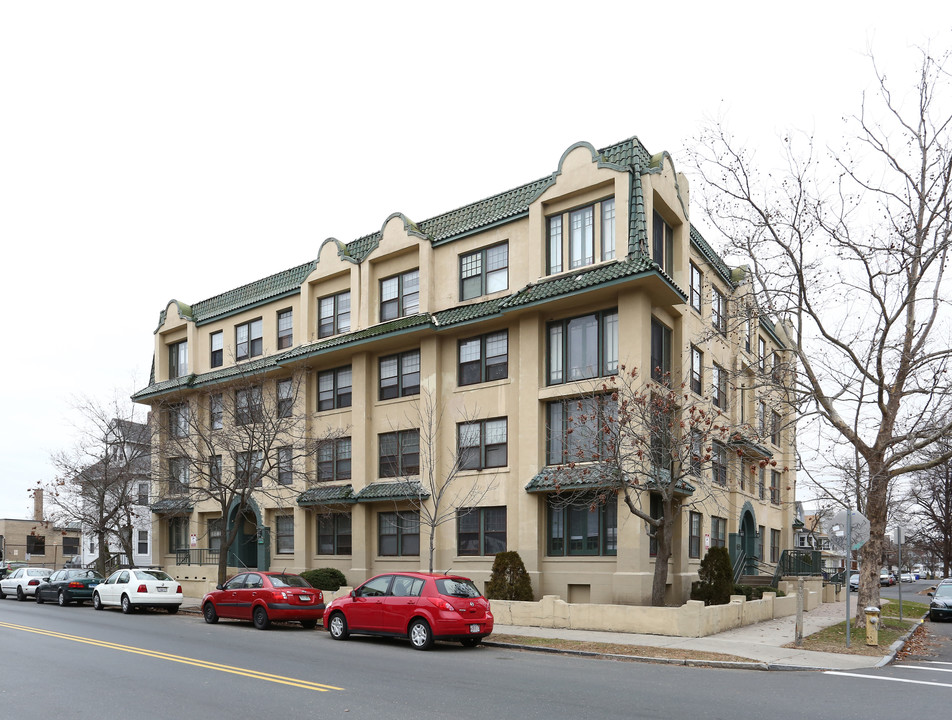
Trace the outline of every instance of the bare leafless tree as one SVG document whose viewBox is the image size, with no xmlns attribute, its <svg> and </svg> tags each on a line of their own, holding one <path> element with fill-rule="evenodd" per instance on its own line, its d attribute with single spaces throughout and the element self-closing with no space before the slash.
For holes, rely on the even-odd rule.
<svg viewBox="0 0 952 720">
<path fill-rule="evenodd" d="M 797 366 L 792 392 L 801 418 L 801 438 L 817 422 L 819 461 L 849 470 L 853 505 L 870 518 L 871 538 L 862 550 L 859 608 L 879 603 L 879 566 L 889 510 L 890 488 L 902 477 L 949 461 L 952 449 L 923 458 L 923 453 L 952 432 L 952 388 L 950 384 L 950 287 L 945 273 L 952 233 L 952 141 L 950 129 L 948 54 L 936 58 L 923 50 L 914 94 L 896 93 L 874 63 L 878 92 L 862 101 L 859 114 L 850 119 L 856 135 L 839 150 L 819 151 L 812 138 L 791 134 L 784 139 L 785 168 L 759 173 L 753 154 L 737 144 L 721 122 L 705 131 L 693 151 L 708 217 L 727 241 L 727 257 L 743 257 L 749 264 L 757 304 L 785 328 Z"/>
<path fill-rule="evenodd" d="M 913 473 L 906 495 L 909 505 L 908 515 L 911 532 L 908 539 L 920 556 L 933 558 L 932 565 L 936 566 L 941 565 L 943 577 L 952 575 L 952 461 L 947 461 L 939 465 Z M 950 443 L 946 441 L 938 445 L 937 453 L 944 454 L 945 449 Z"/>
<path fill-rule="evenodd" d="M 732 427 L 709 398 L 698 398 L 681 387 L 642 379 L 637 370 L 620 366 L 618 374 L 602 382 L 595 390 L 567 403 L 560 453 L 561 461 L 548 469 L 557 492 L 553 502 L 578 503 L 580 496 L 593 505 L 616 503 L 619 496 L 631 514 L 643 521 L 656 558 L 651 597 L 652 606 L 663 606 L 674 533 L 681 511 L 696 506 L 716 507 L 727 493 L 728 449 L 741 439 L 741 429 Z M 740 482 L 759 465 L 774 462 L 766 458 L 742 463 Z M 593 494 L 578 495 L 578 488 L 596 488 Z M 560 432 L 550 428 L 549 436 L 559 443 Z"/>
<path fill-rule="evenodd" d="M 220 539 L 218 547 L 218 581 L 223 584 L 227 578 L 229 552 L 238 537 L 240 523 L 227 521 L 230 516 L 239 517 L 250 507 L 253 498 L 269 498 L 280 506 L 292 506 L 302 483 L 307 487 L 318 481 L 315 460 L 321 446 L 346 434 L 347 428 L 320 426 L 305 411 L 303 374 L 266 376 L 255 373 L 253 368 L 239 365 L 228 381 L 202 390 L 170 394 L 154 407 L 153 419 L 156 425 L 156 448 L 164 474 L 156 484 L 159 497 L 173 512 L 177 506 L 182 513 L 195 503 L 211 500 L 220 514 Z"/>
<path fill-rule="evenodd" d="M 405 498 L 397 507 L 397 519 L 404 527 L 417 526 L 425 529 L 428 536 L 428 570 L 434 572 L 437 528 L 474 510 L 497 485 L 496 476 L 490 468 L 505 466 L 506 459 L 486 461 L 486 446 L 508 448 L 508 426 L 503 419 L 498 427 L 488 427 L 467 413 L 456 418 L 455 442 L 447 443 L 447 406 L 425 388 L 406 418 L 406 424 L 419 431 L 419 461 L 408 467 L 401 461 L 398 474 L 406 489 Z M 485 432 L 504 434 L 487 442 Z"/>
<path fill-rule="evenodd" d="M 45 495 L 53 507 L 53 518 L 57 526 L 79 525 L 83 532 L 95 537 L 99 548 L 97 564 L 99 571 L 105 573 L 109 547 L 114 542 L 119 544 L 130 563 L 134 562 L 132 530 L 136 522 L 148 519 L 150 511 L 142 502 L 139 484 L 148 483 L 150 478 L 151 445 L 148 425 L 130 402 L 115 399 L 108 404 L 84 397 L 75 403 L 74 408 L 79 417 L 77 442 L 73 448 L 55 452 L 51 459 L 56 472 L 55 480 L 47 484 Z"/>
</svg>

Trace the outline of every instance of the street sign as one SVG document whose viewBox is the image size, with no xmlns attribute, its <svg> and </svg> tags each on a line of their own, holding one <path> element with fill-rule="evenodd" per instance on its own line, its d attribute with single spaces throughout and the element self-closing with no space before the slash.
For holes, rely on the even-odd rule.
<svg viewBox="0 0 952 720">
<path fill-rule="evenodd" d="M 847 523 L 847 511 L 843 510 L 834 515 L 827 525 L 827 534 L 833 549 L 843 553 L 847 551 L 847 539 L 846 535 Z M 868 541 L 870 533 L 870 525 L 868 519 L 856 510 L 851 510 L 849 518 L 850 522 L 850 550 L 858 550 Z"/>
</svg>

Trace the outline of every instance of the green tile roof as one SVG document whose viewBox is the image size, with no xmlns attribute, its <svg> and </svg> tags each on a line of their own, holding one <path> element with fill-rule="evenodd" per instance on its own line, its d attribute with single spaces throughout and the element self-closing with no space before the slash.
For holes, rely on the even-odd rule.
<svg viewBox="0 0 952 720">
<path fill-rule="evenodd" d="M 310 488 L 299 495 L 296 502 L 302 507 L 341 504 L 352 504 L 357 502 L 356 497 L 351 484 L 336 486 L 322 486 Z"/>
<path fill-rule="evenodd" d="M 546 466 L 524 486 L 527 492 L 573 492 L 592 489 L 609 488 L 618 484 L 618 469 L 610 466 L 594 463 L 590 464 L 578 464 L 573 467 Z M 677 480 L 675 493 L 683 495 L 693 494 L 696 489 L 693 485 L 683 480 Z M 655 485 L 655 481 L 649 481 L 643 486 L 650 491 Z"/>
<path fill-rule="evenodd" d="M 573 467 L 564 467 L 546 466 L 526 484 L 525 489 L 529 493 L 542 492 L 572 492 L 581 490 L 605 488 L 617 485 L 618 481 L 617 471 L 604 465 L 594 464 L 580 464 Z"/>
<path fill-rule="evenodd" d="M 525 214 L 531 204 L 555 179 L 551 175 L 420 222 L 414 226 L 432 242 L 445 241 Z M 191 305 L 192 318 L 198 324 L 298 291 L 305 278 L 316 268 L 317 260 L 305 263 Z M 597 151 L 602 161 L 624 166 L 630 165 L 640 169 L 647 169 L 651 163 L 651 156 L 635 136 Z M 378 231 L 345 243 L 345 255 L 359 263 L 379 244 L 382 233 Z M 165 320 L 164 310 L 159 324 Z"/>
<path fill-rule="evenodd" d="M 702 236 L 700 232 L 695 226 L 691 225 L 690 230 L 690 239 L 707 261 L 728 285 L 731 289 L 737 286 L 732 277 L 730 269 Z"/>
<path fill-rule="evenodd" d="M 170 515 L 184 513 L 192 513 L 193 506 L 188 499 L 182 498 L 165 498 L 157 501 L 150 506 L 151 513 Z"/>
<path fill-rule="evenodd" d="M 748 437 L 741 435 L 735 435 L 728 443 L 731 448 L 750 457 L 767 459 L 773 457 L 773 452 L 765 446 Z"/>
<path fill-rule="evenodd" d="M 369 484 L 359 491 L 356 496 L 357 502 L 370 502 L 411 500 L 425 499 L 430 497 L 430 493 L 424 489 L 418 481 L 388 481 Z"/>
</svg>

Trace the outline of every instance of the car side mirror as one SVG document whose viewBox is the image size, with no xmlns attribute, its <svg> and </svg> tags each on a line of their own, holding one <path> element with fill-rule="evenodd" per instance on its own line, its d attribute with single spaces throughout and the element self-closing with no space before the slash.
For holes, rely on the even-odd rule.
<svg viewBox="0 0 952 720">
<path fill-rule="evenodd" d="M 934 593 L 933 592 L 929 592 L 926 594 L 930 597 L 934 597 Z"/>
<path fill-rule="evenodd" d="M 349 595 L 352 599 L 356 599 L 357 598 L 357 594 L 356 590 L 351 590 L 349 594 Z"/>
</svg>

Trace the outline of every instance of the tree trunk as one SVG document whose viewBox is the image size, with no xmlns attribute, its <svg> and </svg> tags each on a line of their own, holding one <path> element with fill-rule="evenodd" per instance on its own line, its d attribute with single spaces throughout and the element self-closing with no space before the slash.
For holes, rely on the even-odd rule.
<svg viewBox="0 0 952 720">
<path fill-rule="evenodd" d="M 672 553 L 673 530 L 675 517 L 671 501 L 664 501 L 660 527 L 656 528 L 655 533 L 657 544 L 651 599 L 652 606 L 661 607 L 665 606 L 667 577 L 668 573 L 668 563 Z"/>
<path fill-rule="evenodd" d="M 865 621 L 864 608 L 869 606 L 880 607 L 880 570 L 882 563 L 887 520 L 887 507 L 888 485 L 881 462 L 869 462 L 870 482 L 866 502 L 865 512 L 870 524 L 870 537 L 861 549 L 860 556 L 861 560 L 859 589 L 855 620 L 856 626 Z"/>
</svg>

